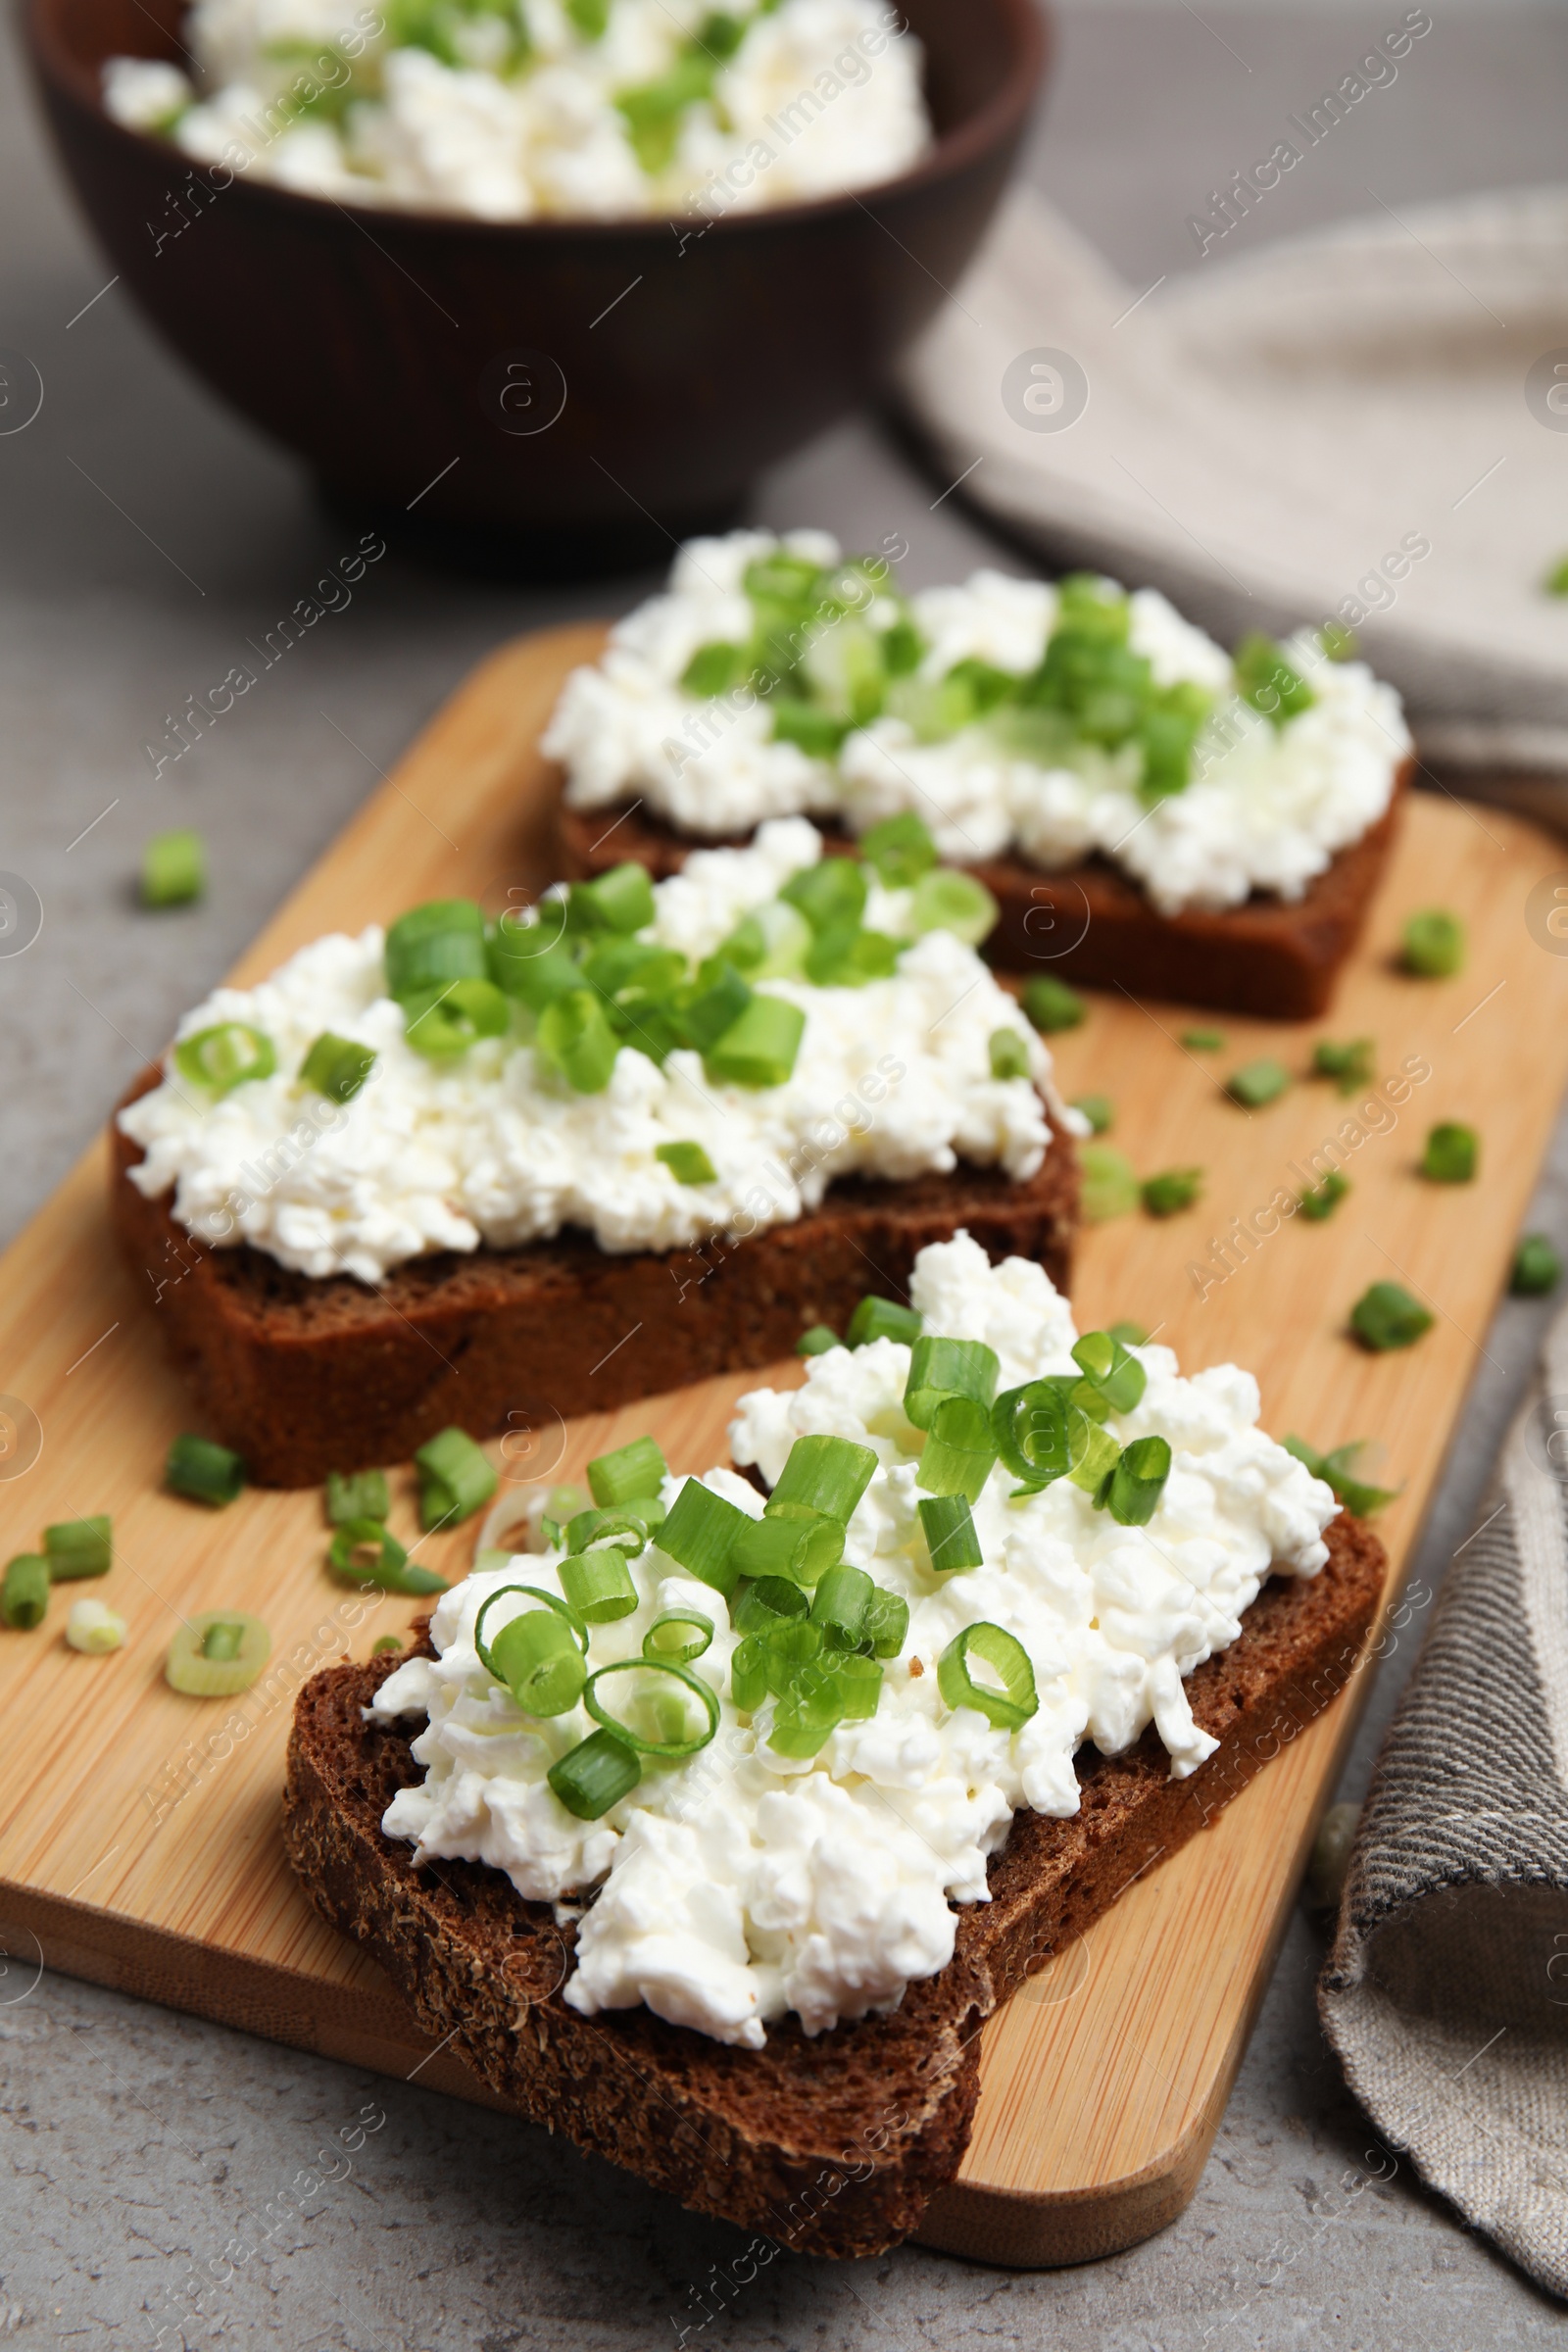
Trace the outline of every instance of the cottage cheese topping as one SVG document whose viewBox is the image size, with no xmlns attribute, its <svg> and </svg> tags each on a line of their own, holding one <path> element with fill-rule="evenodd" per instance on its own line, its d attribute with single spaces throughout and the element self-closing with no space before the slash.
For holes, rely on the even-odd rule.
<svg viewBox="0 0 1568 2352">
<path fill-rule="evenodd" d="M 852 1520 L 845 1556 L 910 1603 L 906 1649 L 888 1662 L 878 1713 L 836 1731 L 814 1760 L 790 1762 L 768 1747 L 769 1709 L 744 1719 L 728 1699 L 733 1636 L 721 1598 L 650 1547 L 631 1570 L 642 1597 L 637 1614 L 592 1632 L 590 1664 L 633 1656 L 660 1610 L 694 1604 L 716 1622 L 714 1643 L 694 1666 L 722 1700 L 717 1737 L 687 1763 L 647 1766 L 641 1785 L 599 1822 L 581 1823 L 557 1803 L 544 1775 L 592 1727 L 586 1713 L 528 1720 L 478 1666 L 471 1631 L 483 1597 L 518 1576 L 557 1592 L 556 1552 L 472 1576 L 442 1598 L 431 1624 L 438 1656 L 397 1668 L 378 1692 L 375 1717 L 428 1714 L 413 1747 L 426 1778 L 395 1797 L 382 1826 L 431 1858 L 460 1856 L 503 1869 L 522 1895 L 543 1901 L 599 1888 L 580 1925 L 566 1999 L 584 2014 L 637 2004 L 729 2043 L 760 2047 L 766 2024 L 793 2009 L 809 2034 L 898 2003 L 908 1981 L 940 1971 L 954 1951 L 956 1903 L 987 1900 L 986 1867 L 1019 1807 L 1068 1817 L 1079 1805 L 1072 1756 L 1084 1737 L 1116 1753 L 1153 1720 L 1181 1778 L 1215 1745 L 1192 1721 L 1182 1677 L 1239 1637 L 1241 1616 L 1271 1570 L 1312 1576 L 1327 1556 L 1320 1535 L 1338 1507 L 1330 1490 L 1256 1427 L 1256 1383 L 1230 1365 L 1182 1379 L 1168 1348 L 1139 1349 L 1149 1380 L 1141 1405 L 1108 1425 L 1119 1440 L 1159 1432 L 1172 1444 L 1173 1470 L 1149 1528 L 1120 1527 L 1066 1481 L 1015 1504 L 1000 1466 L 973 1510 L 987 1565 L 940 1580 L 930 1569 L 915 1508 L 916 1437 L 901 1410 L 910 1351 L 881 1341 L 812 1359 L 803 1389 L 744 1396 L 730 1436 L 735 1459 L 775 1478 L 796 1436 L 829 1432 L 873 1447 L 881 1463 Z M 963 1235 L 920 1253 L 911 1289 L 929 1331 L 986 1341 L 999 1352 L 1003 1387 L 1072 1368 L 1070 1312 L 1039 1266 L 1015 1257 L 996 1266 Z M 935 1662 L 956 1632 L 982 1618 L 1010 1630 L 1031 1654 L 1040 1710 L 1014 1735 L 940 1698 Z M 732 1471 L 712 1470 L 704 1482 L 756 1516 L 762 1498 Z"/>
<path fill-rule="evenodd" d="M 104 79 L 107 110 L 128 126 L 169 133 L 191 157 L 324 197 L 509 220 L 674 214 L 713 217 L 819 197 L 894 177 L 908 169 L 931 142 L 921 88 L 922 50 L 880 0 L 783 0 L 772 10 L 742 6 L 727 14 L 743 36 L 727 58 L 710 30 L 708 0 L 610 0 L 596 36 L 593 0 L 481 0 L 357 7 L 354 0 L 196 0 L 182 27 L 197 68 L 196 83 L 172 65 L 128 58 L 111 61 Z"/>
<path fill-rule="evenodd" d="M 277 1071 L 214 1101 L 181 1079 L 171 1054 L 164 1083 L 121 1114 L 121 1127 L 145 1150 L 130 1177 L 149 1198 L 174 1188 L 173 1214 L 192 1232 L 215 1245 L 248 1243 L 311 1277 L 348 1272 L 373 1285 L 394 1265 L 425 1250 L 511 1248 L 581 1226 L 608 1251 L 670 1250 L 721 1230 L 743 1236 L 816 1208 L 831 1181 L 854 1173 L 903 1180 L 958 1164 L 999 1165 L 1019 1181 L 1036 1173 L 1052 1136 L 1040 1091 L 1050 1081 L 1051 1055 L 976 954 L 948 932 L 929 932 L 906 949 L 893 976 L 852 989 L 778 979 L 760 985 L 804 1009 L 807 1025 L 792 1077 L 760 1091 L 711 1081 L 695 1052 L 673 1051 L 662 1065 L 624 1045 L 604 1093 L 575 1094 L 538 1064 L 519 1014 L 513 1035 L 477 1044 L 454 1066 L 431 1062 L 407 1045 L 402 1008 L 385 995 L 380 930 L 316 941 L 254 990 L 220 989 L 180 1024 L 181 1039 L 228 1019 L 254 1025 L 274 1043 Z M 644 936 L 700 960 L 822 848 L 814 827 L 795 819 L 765 826 L 748 851 L 702 853 L 655 892 L 656 920 Z M 365 1089 L 341 1110 L 297 1083 L 303 1057 L 323 1031 L 372 1047 L 378 1058 Z M 699 1142 L 717 1175 L 713 1184 L 681 1185 L 655 1152 L 674 1141 Z M 1030 1078 L 992 1077 L 989 1037 L 1004 1026 L 1026 1040 Z M 866 922 L 898 935 L 907 918 L 908 897 L 872 888 Z"/>
<path fill-rule="evenodd" d="M 1188 787 L 1149 806 L 1140 794 L 1141 754 L 1078 742 L 1063 764 L 1042 765 L 1010 713 L 985 718 L 938 741 L 922 741 L 906 716 L 882 714 L 849 735 L 836 759 L 809 757 L 791 742 L 772 740 L 774 703 L 743 684 L 704 702 L 679 682 L 700 645 L 747 642 L 753 619 L 741 582 L 747 566 L 779 547 L 831 565 L 842 552 L 827 534 L 741 532 L 690 543 L 677 558 L 668 589 L 618 623 L 602 662 L 569 677 L 543 744 L 567 768 L 569 805 L 595 808 L 637 797 L 682 831 L 701 837 L 734 834 L 774 813 L 836 814 L 858 832 L 904 808 L 918 813 L 945 860 L 968 864 L 1014 852 L 1046 871 L 1068 867 L 1099 852 L 1124 867 L 1162 912 L 1237 906 L 1258 889 L 1291 901 L 1384 814 L 1410 743 L 1397 695 L 1359 662 L 1331 662 L 1305 632 L 1282 649 L 1317 699 L 1280 729 L 1236 694 L 1229 657 L 1152 589 L 1131 596 L 1128 646 L 1151 662 L 1157 686 L 1194 683 L 1216 700 L 1195 747 Z M 924 648 L 917 675 L 934 686 L 959 662 L 977 661 L 1021 678 L 1039 665 L 1057 616 L 1056 589 L 983 568 L 962 585 L 926 590 L 908 600 Z M 898 612 L 890 596 L 863 616 L 872 629 L 890 626 Z"/>
</svg>

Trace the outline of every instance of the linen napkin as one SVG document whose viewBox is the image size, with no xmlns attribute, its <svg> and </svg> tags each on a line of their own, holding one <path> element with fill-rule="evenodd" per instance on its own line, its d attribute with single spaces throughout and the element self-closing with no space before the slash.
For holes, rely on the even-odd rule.
<svg viewBox="0 0 1568 2352">
<path fill-rule="evenodd" d="M 1423 1653 L 1389 1733 L 1359 1825 L 1337 1934 L 1319 1989 L 1320 2016 L 1353 2091 L 1386 2138 L 1408 2151 L 1421 2177 L 1546 2288 L 1568 2298 L 1568 1311 L 1551 1326 L 1533 1392 L 1510 1431 L 1481 1532 L 1460 1549 L 1445 1580 Z"/>
<path fill-rule="evenodd" d="M 903 399 L 944 472 L 1001 522 L 1057 563 L 1096 565 L 1131 584 L 1152 583 L 1224 642 L 1337 617 L 1354 629 L 1369 660 L 1406 695 L 1425 755 L 1443 771 L 1507 771 L 1507 794 L 1551 813 L 1568 774 L 1568 596 L 1547 594 L 1544 581 L 1568 553 L 1568 187 L 1551 187 L 1389 211 L 1232 258 L 1222 239 L 1195 229 L 1195 267 L 1143 288 L 1126 284 L 1037 193 L 1013 190 L 979 256 L 903 368 Z"/>
</svg>

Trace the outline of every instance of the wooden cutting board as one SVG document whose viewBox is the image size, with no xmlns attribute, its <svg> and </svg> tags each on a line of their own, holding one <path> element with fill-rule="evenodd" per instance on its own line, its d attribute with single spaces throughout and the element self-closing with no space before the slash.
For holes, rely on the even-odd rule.
<svg viewBox="0 0 1568 2352">
<path fill-rule="evenodd" d="M 489 2096 L 446 2047 L 431 2048 L 376 1965 L 315 1917 L 282 1860 L 277 1812 L 291 1699 L 311 1671 L 413 1621 L 414 1603 L 386 1596 L 369 1606 L 326 1575 L 319 1494 L 252 1492 L 216 1516 L 159 1491 L 166 1446 L 201 1409 L 162 1357 L 155 1282 L 136 1284 L 113 1251 L 103 1205 L 106 1157 L 96 1144 L 5 1258 L 0 1283 L 0 1559 L 36 1546 L 44 1523 L 77 1512 L 112 1511 L 119 1558 L 107 1581 L 56 1594 L 43 1629 L 0 1635 L 0 1717 L 18 1728 L 0 1806 L 0 1920 L 10 1995 L 48 1966 L 480 2101 Z M 1330 1021 L 1300 1029 L 1226 1020 L 1223 1053 L 1193 1053 L 1178 1041 L 1199 1017 L 1110 995 L 1058 1047 L 1065 1092 L 1106 1094 L 1117 1106 L 1113 1139 L 1142 1173 L 1196 1164 L 1207 1171 L 1202 1205 L 1163 1222 L 1133 1214 L 1085 1233 L 1076 1291 L 1081 1326 L 1134 1316 L 1178 1348 L 1185 1370 L 1235 1359 L 1256 1372 L 1267 1425 L 1322 1445 L 1376 1438 L 1403 1494 L 1382 1522 L 1398 1577 L 1472 1378 L 1568 1071 L 1568 960 L 1539 944 L 1526 902 L 1568 852 L 1519 819 L 1418 794 L 1369 930 Z M 1191 2197 L 1242 2054 L 1310 1838 L 1350 1730 L 1363 1676 L 1190 1845 L 1132 1885 L 1112 1912 L 987 2026 L 977 2128 L 957 2180 L 931 2210 L 928 2242 L 1006 2264 L 1054 2264 L 1111 2252 L 1162 2227 Z M 471 893 L 493 908 L 550 879 L 547 776 L 534 745 L 566 667 L 596 651 L 599 632 L 576 627 L 515 643 L 478 669 L 242 959 L 234 978 L 251 982 L 319 931 L 384 919 L 424 897 Z M 1356 1114 L 1321 1082 L 1250 1115 L 1223 1098 L 1222 1074 L 1265 1051 L 1304 1074 L 1314 1037 L 1365 1035 L 1384 1074 L 1410 1057 L 1431 1071 L 1383 1132 L 1345 1128 L 1353 1190 L 1329 1223 L 1292 1222 L 1202 1279 L 1210 1243 L 1299 1181 L 1305 1154 Z M 576 1475 L 592 1454 L 649 1428 L 678 1470 L 724 1459 L 726 1415 L 756 1374 L 728 1378 L 587 1421 L 514 1432 L 495 1451 L 511 1483 Z M 260 1612 L 274 1634 L 273 1669 L 239 1701 L 191 1702 L 166 1689 L 161 1662 L 182 1614 L 221 1604 Z M 1429 1298 L 1436 1326 L 1410 1352 L 1368 1357 L 1345 1337 L 1346 1311 L 1368 1283 L 1387 1276 Z M 1453 906 L 1470 926 L 1470 956 L 1457 978 L 1422 983 L 1395 970 L 1391 954 L 1405 915 L 1428 904 Z M 1414 1171 L 1428 1125 L 1446 1117 L 1474 1123 L 1484 1140 L 1481 1180 L 1469 1189 L 1428 1185 Z M 107 1660 L 74 1655 L 61 1638 L 70 1597 L 84 1590 L 110 1599 L 130 1621 L 127 1648 Z M 471 1525 L 420 1552 L 440 1572 L 462 1575 L 472 1553 Z M 405 1473 L 393 1524 L 414 1526 Z"/>
</svg>

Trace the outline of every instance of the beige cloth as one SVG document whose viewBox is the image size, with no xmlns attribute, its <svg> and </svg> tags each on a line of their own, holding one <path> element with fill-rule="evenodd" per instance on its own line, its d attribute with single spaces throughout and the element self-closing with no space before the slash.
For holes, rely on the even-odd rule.
<svg viewBox="0 0 1568 2352">
<path fill-rule="evenodd" d="M 1130 584 L 1152 582 L 1224 641 L 1367 611 L 1356 630 L 1370 660 L 1405 693 L 1429 758 L 1568 777 L 1568 599 L 1544 594 L 1543 578 L 1568 552 L 1568 188 L 1508 192 L 1375 216 L 1239 255 L 1217 238 L 1195 268 L 1146 289 L 1125 284 L 1041 198 L 1021 187 L 1010 195 L 986 245 L 904 369 L 904 396 L 951 479 L 966 473 L 963 492 L 1056 562 L 1099 564 Z M 1025 354 L 1063 352 L 1085 379 L 1051 359 L 1031 381 Z M 1266 235 L 1266 196 L 1247 233 Z"/>
<path fill-rule="evenodd" d="M 1481 1533 L 1459 1551 L 1446 1581 L 1422 1656 L 1389 1733 L 1360 1823 L 1337 1936 L 1319 1991 L 1322 2020 L 1356 2095 L 1386 2138 L 1409 2152 L 1422 2177 L 1546 2288 L 1568 2298 L 1568 1312 L 1552 1326 L 1534 1392 L 1509 1435 Z"/>
</svg>

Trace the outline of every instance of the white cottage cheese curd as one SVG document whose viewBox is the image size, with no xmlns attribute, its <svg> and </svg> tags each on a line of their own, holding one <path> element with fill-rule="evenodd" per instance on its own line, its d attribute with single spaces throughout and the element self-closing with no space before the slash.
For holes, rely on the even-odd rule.
<svg viewBox="0 0 1568 2352">
<path fill-rule="evenodd" d="M 760 986 L 802 1008 L 807 1023 L 792 1076 L 760 1090 L 713 1081 L 696 1052 L 673 1051 L 662 1065 L 624 1044 L 603 1093 L 577 1094 L 539 1063 L 519 1015 L 513 1035 L 478 1043 L 454 1065 L 429 1061 L 406 1043 L 403 1009 L 384 994 L 383 934 L 318 939 L 253 990 L 220 989 L 179 1024 L 181 1040 L 225 1020 L 250 1024 L 273 1043 L 277 1069 L 214 1101 L 182 1078 L 171 1054 L 164 1082 L 121 1113 L 121 1126 L 145 1152 L 130 1178 L 149 1199 L 174 1189 L 173 1215 L 198 1237 L 218 1245 L 247 1243 L 310 1277 L 348 1273 L 373 1285 L 394 1265 L 426 1250 L 515 1247 L 580 1226 L 608 1251 L 668 1250 L 722 1230 L 744 1234 L 797 1218 L 848 1174 L 903 1179 L 971 1161 L 1025 1180 L 1038 1170 L 1053 1133 L 1040 1089 L 1050 1085 L 1051 1054 L 975 953 L 946 931 L 931 931 L 905 948 L 893 976 L 851 989 L 779 978 Z M 643 936 L 698 961 L 822 850 L 814 827 L 793 819 L 764 826 L 747 851 L 702 853 L 655 891 L 656 920 Z M 363 1090 L 341 1110 L 298 1083 L 300 1064 L 323 1031 L 372 1047 L 377 1062 Z M 712 1184 L 683 1185 L 655 1155 L 661 1144 L 698 1142 L 716 1172 Z M 1000 1080 L 991 1075 L 990 1035 L 1004 1026 L 1025 1040 L 1030 1077 Z M 899 933 L 908 897 L 872 888 L 867 924 Z"/>
<path fill-rule="evenodd" d="M 921 816 L 942 858 L 966 864 L 1014 853 L 1044 870 L 1059 870 L 1100 853 L 1133 875 L 1161 913 L 1237 906 L 1257 890 L 1292 901 L 1385 813 L 1410 742 L 1397 695 L 1359 662 L 1331 662 L 1306 631 L 1281 648 L 1315 699 L 1279 728 L 1238 694 L 1230 658 L 1152 589 L 1128 599 L 1128 648 L 1149 662 L 1156 687 L 1195 686 L 1213 702 L 1193 750 L 1189 783 L 1152 804 L 1141 795 L 1142 752 L 1132 743 L 1111 751 L 1080 739 L 1054 764 L 1043 764 L 1005 710 L 932 739 L 894 708 L 851 730 L 836 755 L 809 756 L 791 741 L 773 739 L 775 702 L 743 681 L 706 701 L 680 683 L 696 651 L 713 643 L 747 644 L 754 620 L 742 581 L 747 567 L 779 548 L 833 566 L 842 551 L 826 534 L 739 532 L 683 548 L 666 590 L 618 623 L 603 661 L 568 677 L 543 745 L 566 766 L 568 805 L 595 808 L 637 798 L 679 830 L 699 837 L 734 834 L 772 814 L 834 814 L 858 833 L 904 809 Z M 1040 665 L 1059 614 L 1056 588 L 982 569 L 961 586 L 931 588 L 908 599 L 907 614 L 922 641 L 917 682 L 935 691 L 958 663 L 978 662 L 1021 679 Z M 900 611 L 891 593 L 862 615 L 871 631 L 887 630 Z M 808 660 L 823 669 L 832 626 Z"/>
<path fill-rule="evenodd" d="M 183 24 L 197 74 L 141 59 L 116 58 L 105 68 L 105 106 L 125 125 L 169 134 L 193 158 L 327 197 L 506 220 L 685 214 L 703 219 L 817 198 L 902 174 L 932 139 L 921 90 L 922 48 L 879 0 L 790 0 L 714 15 L 703 0 L 393 0 L 358 8 L 351 0 L 196 0 Z"/>
<path fill-rule="evenodd" d="M 640 1785 L 597 1822 L 580 1822 L 556 1801 L 544 1775 L 593 1728 L 585 1711 L 529 1720 L 478 1666 L 472 1628 L 485 1595 L 519 1578 L 559 1591 L 557 1552 L 474 1575 L 441 1598 L 431 1624 L 437 1657 L 409 1661 L 383 1683 L 372 1711 L 378 1720 L 427 1714 L 413 1750 L 426 1777 L 395 1797 L 382 1826 L 425 1857 L 461 1856 L 502 1869 L 524 1897 L 549 1901 L 598 1888 L 581 1921 L 566 2000 L 586 2015 L 638 2004 L 723 2041 L 760 2047 L 768 2023 L 793 2010 L 809 2034 L 898 2003 L 908 1981 L 937 1973 L 953 1955 L 956 1904 L 988 1899 L 986 1866 L 1020 1807 L 1069 1817 L 1080 1801 L 1072 1758 L 1083 1738 L 1117 1753 L 1153 1721 L 1180 1778 L 1215 1745 L 1192 1721 L 1182 1678 L 1239 1637 L 1241 1616 L 1271 1570 L 1312 1576 L 1327 1557 L 1321 1533 L 1338 1508 L 1330 1490 L 1258 1429 L 1255 1382 L 1229 1365 L 1183 1380 L 1168 1348 L 1138 1349 L 1149 1379 L 1140 1406 L 1108 1424 L 1117 1440 L 1164 1434 L 1174 1466 L 1150 1526 L 1119 1526 L 1066 1481 L 1010 1503 L 1011 1476 L 999 1465 L 973 1510 L 986 1565 L 940 1579 L 931 1571 L 916 1510 L 917 1439 L 902 1412 L 909 1348 L 884 1340 L 811 1359 L 803 1389 L 744 1396 L 730 1435 L 735 1459 L 774 1481 L 797 1436 L 833 1433 L 873 1448 L 880 1463 L 850 1524 L 845 1557 L 910 1604 L 907 1637 L 870 1720 L 841 1725 L 814 1759 L 788 1760 L 769 1747 L 770 1703 L 744 1717 L 728 1696 L 734 1635 L 721 1598 L 651 1546 L 633 1565 L 637 1613 L 591 1632 L 590 1666 L 640 1654 L 643 1633 L 661 1610 L 695 1606 L 715 1621 L 714 1642 L 694 1666 L 721 1702 L 714 1740 L 685 1763 L 647 1762 Z M 1039 1266 L 1017 1258 L 994 1266 L 963 1234 L 921 1253 L 910 1290 L 929 1331 L 986 1341 L 1000 1355 L 1002 1388 L 1073 1368 L 1071 1313 Z M 1030 1653 L 1040 1707 L 1016 1734 L 941 1699 L 936 1661 L 958 1631 L 982 1619 L 1008 1629 Z M 730 1470 L 712 1470 L 704 1482 L 755 1517 L 762 1498 Z"/>
</svg>

